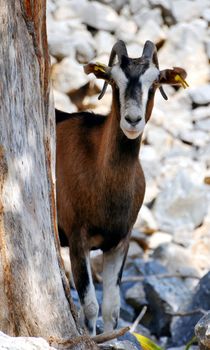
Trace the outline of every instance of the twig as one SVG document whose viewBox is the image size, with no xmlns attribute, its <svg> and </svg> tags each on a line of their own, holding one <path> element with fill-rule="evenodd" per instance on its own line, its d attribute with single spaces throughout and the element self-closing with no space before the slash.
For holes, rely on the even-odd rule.
<svg viewBox="0 0 210 350">
<path fill-rule="evenodd" d="M 201 308 L 197 308 L 197 309 L 186 311 L 169 312 L 165 312 L 168 314 L 172 316 L 181 316 L 181 317 L 193 315 L 197 313 L 207 314 L 207 311 Z"/>
<path fill-rule="evenodd" d="M 147 306 L 144 306 L 141 311 L 137 318 L 136 319 L 133 323 L 131 327 L 130 328 L 130 332 L 134 332 L 135 331 L 137 326 L 140 322 L 145 314 L 147 310 Z"/>
<path fill-rule="evenodd" d="M 92 340 L 98 344 L 101 344 L 107 341 L 112 340 L 121 336 L 122 336 L 130 330 L 130 327 L 126 327 L 110 332 L 103 333 L 92 337 L 91 336 L 91 340 Z"/>
<path fill-rule="evenodd" d="M 175 274 L 169 274 L 165 273 L 167 274 L 154 274 L 143 276 L 135 276 L 125 277 L 122 279 L 122 283 L 131 282 L 138 282 L 142 281 L 147 278 L 150 277 L 155 277 L 159 279 L 166 278 L 180 278 L 184 279 L 189 278 L 196 279 L 200 279 L 200 277 L 198 276 L 187 275 Z"/>
</svg>

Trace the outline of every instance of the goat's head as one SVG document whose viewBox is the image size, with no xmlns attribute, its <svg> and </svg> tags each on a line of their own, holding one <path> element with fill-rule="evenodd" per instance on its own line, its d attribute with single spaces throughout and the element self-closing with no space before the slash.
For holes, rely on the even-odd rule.
<svg viewBox="0 0 210 350">
<path fill-rule="evenodd" d="M 133 59 L 129 57 L 124 42 L 120 40 L 113 47 L 111 52 L 108 66 L 98 63 L 90 63 L 85 66 L 84 69 L 87 74 L 94 73 L 96 77 L 105 80 L 104 86 L 99 97 L 100 100 L 105 92 L 108 84 L 111 84 L 115 89 L 119 90 L 120 112 L 121 116 L 120 125 L 121 129 L 128 138 L 133 139 L 137 138 L 143 131 L 145 125 L 151 114 L 153 106 L 155 92 L 158 87 L 162 95 L 166 100 L 167 98 L 161 84 L 180 85 L 184 87 L 188 86 L 185 80 L 186 74 L 184 69 L 177 67 L 160 71 L 158 62 L 156 46 L 150 41 L 146 41 L 143 50 L 142 57 Z M 116 56 L 118 58 L 118 62 L 114 64 Z"/>
</svg>

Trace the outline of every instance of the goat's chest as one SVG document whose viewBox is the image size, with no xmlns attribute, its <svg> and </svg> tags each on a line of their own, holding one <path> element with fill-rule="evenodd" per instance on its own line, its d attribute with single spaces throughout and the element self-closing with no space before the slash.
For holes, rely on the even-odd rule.
<svg viewBox="0 0 210 350">
<path fill-rule="evenodd" d="M 107 250 L 119 243 L 119 241 L 126 237 L 131 230 L 143 200 L 144 194 L 144 187 L 138 186 L 138 179 L 133 179 L 137 183 L 127 184 L 119 181 L 116 183 L 107 183 L 103 188 L 99 186 L 97 190 L 97 197 L 93 201 L 98 204 L 91 207 L 94 210 L 90 210 L 89 215 L 87 218 L 88 226 L 88 232 L 91 237 L 99 235 L 102 239 L 102 243 L 100 247 L 104 250 Z"/>
</svg>

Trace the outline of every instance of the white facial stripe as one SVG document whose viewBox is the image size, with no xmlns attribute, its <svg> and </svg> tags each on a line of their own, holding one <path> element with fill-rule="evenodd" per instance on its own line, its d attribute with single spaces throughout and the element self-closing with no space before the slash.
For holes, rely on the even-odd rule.
<svg viewBox="0 0 210 350">
<path fill-rule="evenodd" d="M 118 86 L 121 92 L 121 90 L 124 90 L 124 92 L 127 86 L 128 80 L 125 74 L 122 69 L 119 66 L 115 65 L 117 66 L 113 66 L 111 73 L 112 77 Z"/>
<path fill-rule="evenodd" d="M 140 81 L 142 85 L 142 88 L 146 87 L 150 87 L 153 82 L 158 78 L 159 74 L 159 70 L 154 66 L 150 67 L 145 71 L 145 73 L 140 76 Z"/>
</svg>

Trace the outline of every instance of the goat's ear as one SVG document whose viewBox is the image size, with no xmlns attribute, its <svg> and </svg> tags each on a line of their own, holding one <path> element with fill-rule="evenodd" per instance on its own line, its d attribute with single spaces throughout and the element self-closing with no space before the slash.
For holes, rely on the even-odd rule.
<svg viewBox="0 0 210 350">
<path fill-rule="evenodd" d="M 103 64 L 96 62 L 98 63 L 90 63 L 84 66 L 84 72 L 87 74 L 93 73 L 98 79 L 102 79 L 108 81 L 110 80 L 110 74 L 111 68 Z"/>
<path fill-rule="evenodd" d="M 179 67 L 175 67 L 172 69 L 168 69 L 160 71 L 159 82 L 159 84 L 163 84 L 178 85 L 184 87 L 182 88 L 186 88 L 189 86 L 185 79 L 187 75 L 186 71 L 183 69 Z"/>
</svg>

